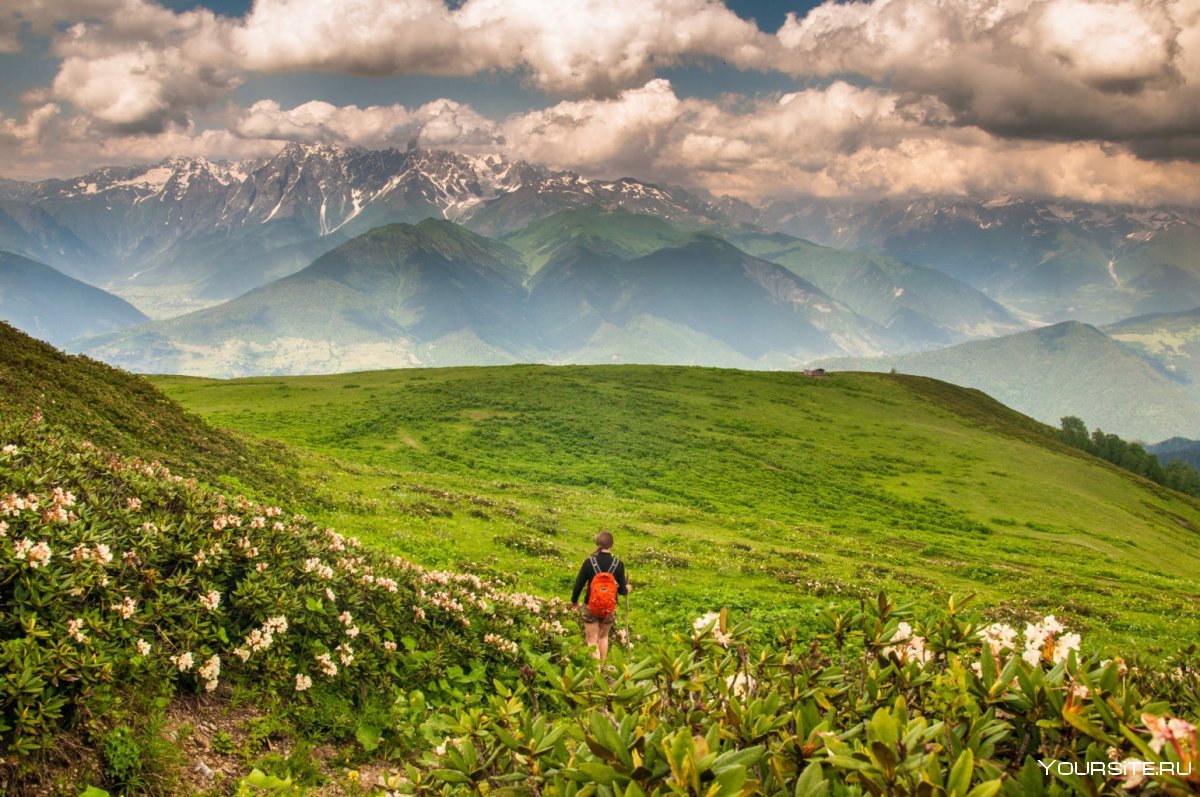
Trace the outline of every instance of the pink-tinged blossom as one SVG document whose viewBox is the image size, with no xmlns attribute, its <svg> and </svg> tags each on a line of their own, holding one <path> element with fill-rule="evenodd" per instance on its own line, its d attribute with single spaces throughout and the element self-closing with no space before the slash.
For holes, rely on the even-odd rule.
<svg viewBox="0 0 1200 797">
<path fill-rule="evenodd" d="M 519 647 L 516 643 L 494 634 L 490 633 L 485 635 L 484 642 L 494 647 L 503 654 L 516 655 L 519 651 Z"/>
<path fill-rule="evenodd" d="M 133 616 L 136 611 L 137 605 L 137 601 L 129 597 L 125 597 L 122 603 L 114 604 L 110 607 L 113 611 L 118 613 L 124 619 L 128 619 Z"/>
<path fill-rule="evenodd" d="M 340 660 L 344 666 L 349 666 L 354 661 L 354 652 L 352 647 L 347 643 L 341 643 L 336 649 L 339 655 Z"/>
<path fill-rule="evenodd" d="M 0 521 L 0 538 L 7 536 L 8 528 L 8 524 L 4 521 Z"/>
<path fill-rule="evenodd" d="M 327 677 L 333 677 L 337 675 L 338 670 L 337 666 L 332 660 L 331 656 L 327 653 L 322 653 L 315 656 L 316 661 L 322 672 Z"/>
<path fill-rule="evenodd" d="M 151 645 L 143 639 L 139 638 L 136 642 L 136 647 L 140 656 L 147 657 L 151 652 Z"/>
<path fill-rule="evenodd" d="M 394 641 L 388 640 L 383 643 L 383 646 L 387 651 L 392 652 L 396 651 L 397 645 Z"/>
<path fill-rule="evenodd" d="M 197 671 L 198 677 L 205 682 L 205 687 L 206 691 L 212 691 L 217 687 L 221 668 L 221 664 L 219 656 L 214 653 Z"/>
<path fill-rule="evenodd" d="M 295 690 L 298 692 L 302 692 L 308 690 L 312 685 L 312 679 L 308 675 L 302 674 L 297 674 L 295 678 Z"/>
<path fill-rule="evenodd" d="M 20 453 L 18 447 L 13 444 L 8 444 L 0 448 L 0 452 L 9 457 L 14 457 Z"/>
<path fill-rule="evenodd" d="M 262 572 L 266 570 L 268 566 L 268 563 L 264 561 L 259 561 L 255 566 L 256 572 Z"/>
<path fill-rule="evenodd" d="M 83 643 L 87 641 L 87 636 L 83 630 L 85 621 L 81 618 L 76 618 L 69 621 L 67 625 L 67 633 L 78 643 Z"/>
<path fill-rule="evenodd" d="M 54 505 L 66 508 L 70 508 L 76 504 L 76 498 L 73 493 L 66 491 L 60 487 L 55 487 L 52 492 L 51 500 Z"/>
<path fill-rule="evenodd" d="M 126 500 L 127 508 L 135 511 L 141 508 L 142 504 L 141 500 L 136 497 L 131 497 Z"/>
<path fill-rule="evenodd" d="M 211 611 L 215 611 L 220 603 L 221 597 L 220 593 L 215 590 L 211 590 L 199 598 L 199 602 L 202 607 Z"/>
<path fill-rule="evenodd" d="M 190 670 L 194 665 L 193 657 L 191 652 L 186 652 L 169 658 L 171 662 L 180 672 L 184 672 Z"/>
<path fill-rule="evenodd" d="M 43 540 L 35 544 L 26 538 L 14 542 L 14 557 L 19 560 L 28 561 L 30 569 L 37 569 L 45 565 L 52 556 L 52 550 L 47 542 Z"/>
</svg>

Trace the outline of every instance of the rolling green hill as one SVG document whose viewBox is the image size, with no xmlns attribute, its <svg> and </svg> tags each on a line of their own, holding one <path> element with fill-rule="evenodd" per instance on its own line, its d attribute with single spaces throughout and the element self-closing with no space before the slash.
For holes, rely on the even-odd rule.
<svg viewBox="0 0 1200 797">
<path fill-rule="evenodd" d="M 222 381 L 180 377 L 154 378 L 163 390 L 212 422 L 337 458 L 312 467 L 346 509 L 326 514 L 327 521 L 424 562 L 511 573 L 539 592 L 564 595 L 597 527 L 612 529 L 635 584 L 634 625 L 646 631 L 723 606 L 811 628 L 815 608 L 885 589 L 926 600 L 948 593 L 976 593 L 997 617 L 1012 619 L 1053 612 L 1103 641 L 1137 640 L 1155 647 L 1200 629 L 1196 598 L 1200 588 L 1200 505 L 1061 445 L 1049 429 L 977 393 L 919 377 L 841 373 L 822 380 L 795 374 L 636 366 L 588 367 L 513 366 Z"/>
<path fill-rule="evenodd" d="M 1184 392 L 1180 385 L 1163 375 L 1147 360 L 1094 327 L 1076 322 L 1064 323 L 984 341 L 975 341 L 934 351 L 867 359 L 836 359 L 825 362 L 828 368 L 888 371 L 922 375 L 979 389 L 996 399 L 1046 423 L 1057 425 L 1060 418 L 1070 414 L 1084 419 L 1088 425 L 1135 440 L 1156 441 L 1179 435 L 1193 437 L 1200 435 L 1200 406 Z"/>
</svg>

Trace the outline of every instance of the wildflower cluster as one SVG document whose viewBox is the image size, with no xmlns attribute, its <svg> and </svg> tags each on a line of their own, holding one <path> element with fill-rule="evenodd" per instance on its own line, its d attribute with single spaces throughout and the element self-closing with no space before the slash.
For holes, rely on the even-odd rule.
<svg viewBox="0 0 1200 797">
<path fill-rule="evenodd" d="M 272 506 L 212 493 L 155 463 L 122 458 L 38 426 L 0 421 L 0 442 L 13 448 L 0 461 L 0 584 L 7 611 L 0 613 L 0 638 L 20 641 L 0 648 L 0 670 L 13 675 L 0 684 L 0 746 L 21 755 L 36 751 L 51 738 L 64 705 L 108 696 L 116 688 L 216 690 L 228 679 L 250 678 L 256 684 L 306 694 L 315 688 L 330 689 L 358 699 L 361 677 L 384 683 L 419 685 L 456 662 L 483 661 L 498 671 L 515 667 L 522 645 L 537 653 L 562 653 L 565 608 L 525 595 L 509 595 L 498 585 L 472 575 L 426 570 L 410 562 L 365 550 L 358 540 Z M 399 639 L 412 650 L 438 648 L 440 658 L 397 656 Z M 47 683 L 39 697 L 20 693 L 22 683 Z M 23 623 L 36 605 L 37 625 Z M 535 614 L 538 622 L 514 622 Z"/>
</svg>

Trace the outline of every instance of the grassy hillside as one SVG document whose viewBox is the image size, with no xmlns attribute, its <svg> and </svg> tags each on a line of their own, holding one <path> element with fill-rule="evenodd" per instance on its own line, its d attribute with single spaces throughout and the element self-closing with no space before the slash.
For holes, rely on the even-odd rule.
<svg viewBox="0 0 1200 797">
<path fill-rule="evenodd" d="M 48 423 L 63 428 L 98 445 L 129 455 L 159 460 L 170 467 L 233 489 L 268 492 L 281 499 L 295 491 L 295 458 L 276 444 L 246 441 L 237 434 L 210 426 L 166 397 L 145 380 L 83 356 L 68 356 L 0 321 L 0 416 L 7 418 L 31 417 L 39 411 Z"/>
<path fill-rule="evenodd" d="M 221 381 L 176 377 L 155 378 L 162 390 L 216 424 L 285 441 L 337 459 L 311 462 L 312 471 L 350 508 L 327 518 L 375 542 L 430 563 L 474 564 L 515 574 L 537 591 L 566 595 L 576 566 L 598 527 L 613 529 L 635 585 L 634 630 L 649 631 L 722 605 L 812 628 L 814 610 L 832 600 L 847 602 L 882 588 L 911 597 L 974 593 L 1010 620 L 1053 611 L 1101 642 L 1134 641 L 1156 650 L 1198 630 L 1200 506 L 1060 445 L 1046 428 L 972 391 L 926 379 L 878 374 L 837 374 L 823 381 L 798 375 L 685 368 L 520 366 L 379 372 L 332 376 Z"/>
</svg>

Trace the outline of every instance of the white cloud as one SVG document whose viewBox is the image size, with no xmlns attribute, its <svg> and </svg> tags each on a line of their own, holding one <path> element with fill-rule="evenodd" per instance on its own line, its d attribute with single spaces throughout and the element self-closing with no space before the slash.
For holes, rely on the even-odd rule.
<svg viewBox="0 0 1200 797">
<path fill-rule="evenodd" d="M 310 142 L 331 141 L 370 148 L 403 147 L 413 140 L 425 147 L 464 149 L 480 147 L 493 151 L 498 147 L 500 139 L 498 125 L 482 116 L 469 107 L 447 99 L 440 99 L 411 110 L 401 105 L 359 107 L 355 105 L 341 107 L 315 100 L 286 110 L 273 100 L 264 100 L 232 115 L 229 126 L 239 136 L 245 138 Z"/>
<path fill-rule="evenodd" d="M 952 111 L 956 124 L 980 126 L 1007 136 L 1124 141 L 1200 125 L 1200 93 L 1185 67 L 1185 45 L 1195 47 L 1196 0 L 963 0 L 881 0 L 875 3 L 826 3 L 802 18 L 791 14 L 777 35 L 787 54 L 780 67 L 794 74 L 858 73 L 898 91 L 936 98 Z"/>
<path fill-rule="evenodd" d="M 635 175 L 695 184 L 752 198 L 788 193 L 1030 192 L 1093 198 L 1100 190 L 1117 199 L 1195 201 L 1194 169 L 1176 158 L 1200 159 L 1200 0 L 883 0 L 824 4 L 802 18 L 791 15 L 777 36 L 766 35 L 715 0 L 469 0 L 448 6 L 440 0 L 258 0 L 245 18 L 220 17 L 203 8 L 177 13 L 147 0 L 32 0 L 16 13 L 34 30 L 51 36 L 61 66 L 50 90 L 27 92 L 24 118 L 0 118 L 0 146 L 26 153 L 13 167 L 31 175 L 36 167 L 59 173 L 85 159 L 148 157 L 172 146 L 190 154 L 225 155 L 263 151 L 287 140 L 331 140 L 370 147 L 420 145 L 472 151 L 494 151 L 596 175 Z M 515 72 L 546 93 L 571 99 L 496 121 L 448 98 L 417 107 L 308 102 L 289 109 L 272 100 L 208 114 L 251 72 L 288 73 L 306 69 L 373 75 L 405 74 L 470 75 L 495 70 Z M 854 73 L 858 79 L 783 94 L 720 101 L 680 97 L 656 69 L 713 57 L 742 69 L 776 69 L 798 77 Z M 0 50 L 17 46 L 11 14 L 0 18 Z M 199 119 L 224 129 L 201 133 Z"/>
<path fill-rule="evenodd" d="M 631 173 L 653 168 L 657 154 L 668 141 L 671 128 L 678 121 L 683 104 L 675 95 L 668 81 L 656 78 L 640 88 L 628 90 L 611 100 L 565 101 L 549 108 L 512 116 L 504 124 L 505 137 L 515 156 L 557 167 L 593 172 L 597 171 Z"/>
</svg>

